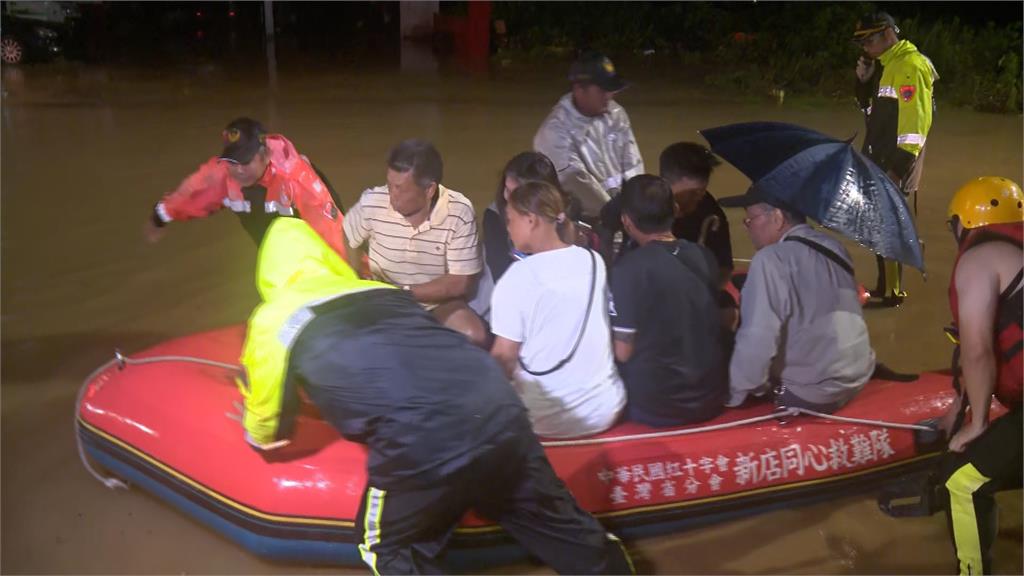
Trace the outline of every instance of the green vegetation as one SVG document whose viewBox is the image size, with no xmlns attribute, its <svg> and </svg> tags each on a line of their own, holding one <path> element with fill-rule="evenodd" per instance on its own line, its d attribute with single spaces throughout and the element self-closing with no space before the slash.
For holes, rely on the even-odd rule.
<svg viewBox="0 0 1024 576">
<path fill-rule="evenodd" d="M 753 3 L 495 2 L 493 18 L 503 20 L 509 33 L 499 41 L 499 53 L 517 53 L 532 58 L 567 55 L 580 48 L 597 47 L 616 59 L 641 54 L 658 61 L 668 60 L 689 70 L 690 75 L 716 87 L 767 97 L 779 94 L 848 98 L 852 96 L 853 68 L 860 49 L 850 41 L 857 18 L 875 8 L 874 4 L 863 2 L 821 3 L 803 2 Z M 929 4 L 879 5 L 893 12 L 901 29 L 900 37 L 908 39 L 932 60 L 941 78 L 935 88 L 938 101 L 990 112 L 1019 113 L 1022 109 L 1022 28 L 1020 16 L 1008 23 L 967 24 L 956 17 L 928 12 Z M 896 9 L 912 10 L 904 15 Z"/>
</svg>

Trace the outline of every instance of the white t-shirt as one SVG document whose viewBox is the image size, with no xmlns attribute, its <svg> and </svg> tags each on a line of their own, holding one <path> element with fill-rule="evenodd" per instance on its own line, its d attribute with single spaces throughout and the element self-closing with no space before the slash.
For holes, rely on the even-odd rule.
<svg viewBox="0 0 1024 576">
<path fill-rule="evenodd" d="M 573 358 L 558 370 L 543 376 L 532 375 L 519 368 L 513 382 L 528 410 L 535 431 L 538 435 L 555 438 L 564 438 L 595 434 L 606 430 L 614 423 L 625 403 L 625 390 L 614 363 L 607 307 L 608 298 L 605 266 L 600 256 L 592 257 L 585 248 L 571 247 L 538 253 L 512 264 L 498 282 L 492 296 L 491 321 L 494 334 L 521 344 L 520 358 L 531 371 L 538 372 L 549 370 L 567 356 L 578 338 L 586 308 L 592 276 L 596 273 L 593 300 L 585 333 Z"/>
</svg>

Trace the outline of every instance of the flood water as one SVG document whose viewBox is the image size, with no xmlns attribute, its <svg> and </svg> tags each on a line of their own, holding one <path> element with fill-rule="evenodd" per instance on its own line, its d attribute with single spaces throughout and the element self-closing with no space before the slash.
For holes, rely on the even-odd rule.
<svg viewBox="0 0 1024 576">
<path fill-rule="evenodd" d="M 564 90 L 564 67 L 513 67 L 482 75 L 406 75 L 380 70 L 353 71 L 328 67 L 279 72 L 279 94 L 272 98 L 260 74 L 212 65 L 163 69 L 113 69 L 57 64 L 3 70 L 2 143 L 2 470 L 2 572 L 11 573 L 312 573 L 328 569 L 265 562 L 140 490 L 113 493 L 92 479 L 76 460 L 72 407 L 81 380 L 119 348 L 129 353 L 165 339 L 244 321 L 257 300 L 252 280 L 255 247 L 230 214 L 172 226 L 160 244 L 145 243 L 141 230 L 155 201 L 219 148 L 219 131 L 233 117 L 250 114 L 287 136 L 328 175 L 349 206 L 365 188 L 383 183 L 387 152 L 398 140 L 416 136 L 433 140 L 445 159 L 445 184 L 467 195 L 481 212 L 492 199 L 500 169 L 515 153 L 530 148 L 535 129 Z M 660 573 L 946 573 L 954 568 L 943 516 L 898 520 L 880 514 L 871 496 L 849 496 L 825 504 L 780 511 L 630 544 L 646 569 Z M 919 231 L 926 244 L 927 280 L 912 270 L 905 276 L 910 297 L 901 309 L 865 312 L 878 358 L 900 371 L 945 368 L 951 350 L 941 330 L 949 318 L 946 290 L 955 247 L 944 226 L 946 204 L 958 185 L 978 175 L 1001 175 L 1022 182 L 1022 119 L 940 107 L 929 140 L 920 202 Z M 775 120 L 799 123 L 842 138 L 864 130 L 852 98 L 833 103 L 791 101 L 778 105 L 766 96 L 698 89 L 682 74 L 620 67 L 637 84 L 618 98 L 630 115 L 649 171 L 656 171 L 659 151 L 674 140 L 700 140 L 696 130 L 739 121 Z M 1022 573 L 1022 500 L 1017 490 L 1000 496 L 1001 532 L 994 551 L 998 573 Z M 719 196 L 744 192 L 749 181 L 725 164 L 713 176 L 711 190 Z M 861 283 L 874 284 L 874 259 L 867 251 L 852 248 Z M 736 257 L 752 255 L 738 211 L 730 214 Z M 525 565 L 495 568 L 494 573 L 547 572 L 546 568 Z"/>
</svg>

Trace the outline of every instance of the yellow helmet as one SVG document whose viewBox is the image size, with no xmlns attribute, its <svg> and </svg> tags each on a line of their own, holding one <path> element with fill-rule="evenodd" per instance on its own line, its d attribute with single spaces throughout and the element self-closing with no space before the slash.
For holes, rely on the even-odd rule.
<svg viewBox="0 0 1024 576">
<path fill-rule="evenodd" d="M 948 218 L 957 217 L 961 225 L 967 229 L 993 224 L 1019 222 L 1024 221 L 1024 194 L 1019 186 L 1011 180 L 1000 177 L 979 177 L 963 185 L 954 195 L 949 205 L 947 213 Z"/>
</svg>

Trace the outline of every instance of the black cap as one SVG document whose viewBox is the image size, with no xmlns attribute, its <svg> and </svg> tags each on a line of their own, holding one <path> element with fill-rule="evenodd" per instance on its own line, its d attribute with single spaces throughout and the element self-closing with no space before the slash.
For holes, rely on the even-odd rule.
<svg viewBox="0 0 1024 576">
<path fill-rule="evenodd" d="M 221 159 L 240 164 L 248 164 L 259 150 L 261 146 L 265 145 L 266 137 L 266 130 L 258 121 L 245 117 L 233 120 L 224 130 L 222 136 L 225 146 L 220 156 Z"/>
<path fill-rule="evenodd" d="M 573 83 L 593 84 L 608 92 L 617 92 L 625 88 L 627 84 L 625 80 L 617 74 L 614 65 L 608 57 L 598 52 L 587 52 L 571 65 L 569 73 L 569 81 Z"/>
<path fill-rule="evenodd" d="M 871 35 L 889 28 L 893 28 L 895 32 L 900 33 L 892 16 L 885 12 L 874 12 L 866 15 L 858 20 L 853 36 L 854 41 L 861 40 Z"/>
<path fill-rule="evenodd" d="M 783 208 L 787 208 L 786 205 L 773 197 L 762 193 L 756 187 L 752 186 L 744 194 L 740 195 L 726 197 L 718 199 L 719 206 L 728 207 L 739 207 L 743 208 L 761 203 L 766 203 L 775 207 Z"/>
</svg>

